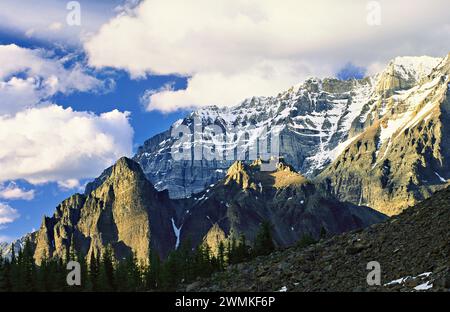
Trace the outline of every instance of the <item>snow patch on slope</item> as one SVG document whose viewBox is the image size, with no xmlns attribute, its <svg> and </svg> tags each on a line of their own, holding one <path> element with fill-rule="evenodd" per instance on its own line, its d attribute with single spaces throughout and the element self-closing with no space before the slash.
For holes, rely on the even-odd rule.
<svg viewBox="0 0 450 312">
<path fill-rule="evenodd" d="M 182 225 L 178 228 L 177 227 L 175 223 L 174 218 L 171 218 L 172 225 L 176 239 L 175 249 L 177 249 L 179 247 L 180 243 L 180 237 Z"/>
</svg>

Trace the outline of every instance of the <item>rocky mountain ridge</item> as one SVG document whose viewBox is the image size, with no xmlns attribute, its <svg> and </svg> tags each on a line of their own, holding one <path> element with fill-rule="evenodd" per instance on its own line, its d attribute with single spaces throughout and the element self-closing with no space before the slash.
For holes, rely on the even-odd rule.
<svg viewBox="0 0 450 312">
<path fill-rule="evenodd" d="M 284 247 L 292 245 L 302 237 L 306 235 L 318 238 L 322 230 L 332 235 L 358 228 L 362 228 L 385 219 L 385 216 L 367 207 L 358 207 L 352 204 L 339 202 L 335 198 L 324 196 L 322 190 L 295 171 L 289 166 L 283 163 L 278 163 L 276 171 L 270 172 L 260 171 L 261 161 L 256 161 L 250 164 L 239 161 L 233 164 L 227 172 L 225 178 L 189 199 L 189 209 L 180 212 L 176 217 L 176 226 L 181 229 L 180 237 L 182 241 L 189 239 L 195 244 L 209 237 L 232 238 L 238 239 L 243 233 L 250 242 L 254 240 L 261 223 L 268 220 L 272 226 L 275 246 Z M 220 241 L 216 239 L 209 247 L 214 251 Z"/>
<path fill-rule="evenodd" d="M 249 242 L 253 241 L 262 222 L 268 221 L 273 225 L 275 245 L 282 247 L 291 245 L 304 235 L 318 237 L 323 230 L 332 235 L 367 226 L 385 220 L 385 216 L 367 207 L 362 207 L 340 202 L 333 197 L 327 197 L 323 191 L 298 173 L 289 165 L 279 162 L 275 171 L 271 172 L 260 171 L 261 161 L 256 161 L 249 165 L 242 162 L 235 162 L 229 169 L 225 178 L 203 191 L 187 199 L 170 199 L 167 191 L 158 192 L 146 178 L 139 164 L 130 159 L 122 158 L 112 167 L 106 170 L 97 180 L 103 183 L 92 185 L 90 193 L 73 195 L 61 203 L 51 217 L 44 217 L 40 229 L 30 236 L 35 250 L 34 255 L 37 264 L 52 257 L 65 258 L 71 248 L 89 258 L 93 255 L 99 258 L 107 247 L 111 248 L 116 259 L 120 260 L 134 254 L 140 262 L 146 263 L 153 252 L 163 259 L 182 242 L 190 241 L 193 247 L 206 242 L 214 252 L 221 240 L 225 240 L 245 234 Z"/>
<path fill-rule="evenodd" d="M 338 196 L 341 200 L 372 207 L 390 215 L 398 214 L 406 207 L 426 198 L 435 191 L 445 186 L 449 143 L 443 135 L 448 123 L 447 93 L 449 58 L 422 57 L 397 57 L 380 73 L 363 79 L 344 81 L 329 78 L 323 79 L 311 78 L 299 85 L 272 97 L 253 97 L 232 108 L 211 107 L 197 110 L 185 118 L 176 122 L 169 130 L 153 137 L 140 147 L 133 160 L 139 162 L 150 181 L 160 190 L 167 189 L 172 198 L 185 198 L 203 190 L 225 176 L 226 170 L 235 161 L 230 159 L 202 160 L 174 160 L 172 154 L 178 139 L 171 136 L 171 129 L 180 125 L 201 129 L 215 124 L 226 130 L 227 136 L 236 140 L 227 141 L 226 149 L 257 145 L 263 129 L 280 136 L 280 155 L 298 171 L 306 177 L 322 182 L 333 196 Z M 193 149 L 202 144 L 212 144 L 214 137 L 209 131 L 200 139 L 192 135 L 184 147 Z"/>
<path fill-rule="evenodd" d="M 190 291 L 335 291 L 450 291 L 450 247 L 448 243 L 448 233 L 450 229 L 450 188 L 445 188 L 417 205 L 390 219 L 362 230 L 354 231 L 323 240 L 307 247 L 303 246 L 293 247 L 275 252 L 267 256 L 257 258 L 249 262 L 231 266 L 224 272 L 218 273 L 207 279 L 199 280 L 186 288 Z M 380 265 L 380 285 L 368 285 L 367 277 L 374 267 L 368 264 L 374 261 Z"/>
<path fill-rule="evenodd" d="M 319 176 L 333 194 L 342 200 L 369 206 L 389 215 L 394 215 L 411 205 L 416 204 L 447 185 L 450 154 L 450 143 L 446 135 L 449 131 L 450 119 L 450 109 L 448 95 L 450 59 L 447 55 L 430 74 L 420 79 L 420 83 L 405 91 L 396 91 L 388 99 L 377 101 L 369 113 L 373 122 L 364 132 L 352 138 L 343 151 Z"/>
<path fill-rule="evenodd" d="M 144 263 L 148 261 L 151 250 L 156 251 L 161 258 L 165 257 L 175 244 L 176 238 L 173 232 L 170 217 L 173 213 L 174 207 L 166 192 L 157 192 L 151 184 L 145 177 L 139 165 L 130 159 L 122 158 L 111 168 L 109 176 L 104 179 L 103 183 L 87 195 L 76 194 L 61 203 L 52 217 L 44 217 L 41 227 L 36 233 L 34 258 L 38 264 L 43 260 L 53 257 L 64 258 L 69 247 L 74 244 L 75 250 L 89 257 L 93 255 L 99 257 L 107 246 L 111 246 L 117 259 L 122 259 L 133 254 Z"/>
</svg>

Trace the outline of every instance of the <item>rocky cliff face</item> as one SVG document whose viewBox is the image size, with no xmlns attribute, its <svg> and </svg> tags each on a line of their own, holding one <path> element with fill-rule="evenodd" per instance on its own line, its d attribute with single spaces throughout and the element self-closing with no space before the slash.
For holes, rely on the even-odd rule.
<svg viewBox="0 0 450 312">
<path fill-rule="evenodd" d="M 126 158 L 121 158 L 109 171 L 109 175 L 104 177 L 104 181 L 87 195 L 77 194 L 71 197 L 60 204 L 52 217 L 44 217 L 41 227 L 36 234 L 36 247 L 34 256 L 38 265 L 44 258 L 57 257 L 64 258 L 70 245 L 75 243 L 75 249 L 89 257 L 93 255 L 99 257 L 106 246 L 111 246 L 117 259 L 121 259 L 130 255 L 132 251 L 140 261 L 147 262 L 151 250 L 158 252 L 161 257 L 165 257 L 175 244 L 175 237 L 170 220 L 174 210 L 173 204 L 168 197 L 167 192 L 157 192 L 146 178 L 138 164 Z"/>
<path fill-rule="evenodd" d="M 12 254 L 12 247 L 14 244 L 14 251 L 17 256 L 19 252 L 25 245 L 26 240 L 29 240 L 33 245 L 34 240 L 35 242 L 36 232 L 31 232 L 33 233 L 29 233 L 18 239 L 13 241 L 12 243 L 8 243 L 4 242 L 0 243 L 0 254 L 5 258 L 10 259 L 10 258 Z"/>
<path fill-rule="evenodd" d="M 449 58 L 424 57 L 400 57 L 393 59 L 381 73 L 361 80 L 342 81 L 335 79 L 310 79 L 298 86 L 272 97 L 257 97 L 246 100 L 234 108 L 221 108 L 213 107 L 196 111 L 172 126 L 185 125 L 193 129 L 197 120 L 200 129 L 216 124 L 227 131 L 228 137 L 235 139 L 227 143 L 227 149 L 234 149 L 238 146 L 256 146 L 262 129 L 267 126 L 269 133 L 278 133 L 280 138 L 280 155 L 305 177 L 322 181 L 332 195 L 358 205 L 367 205 L 390 215 L 397 214 L 405 208 L 429 196 L 436 190 L 445 186 L 447 179 L 449 142 L 445 135 L 449 122 L 447 94 Z M 159 190 L 167 189 L 173 198 L 189 197 L 221 179 L 235 159 L 211 160 L 173 160 L 172 148 L 178 143 L 169 130 L 147 141 L 139 150 L 134 159 L 140 163 L 147 176 Z M 213 137 L 207 132 L 204 137 L 190 137 L 187 148 L 211 144 Z"/>
<path fill-rule="evenodd" d="M 385 219 L 385 216 L 369 208 L 340 202 L 323 191 L 298 173 L 291 167 L 281 162 L 273 172 L 260 171 L 261 161 L 256 161 L 249 165 L 239 161 L 234 163 L 228 170 L 225 178 L 189 198 L 183 199 L 170 199 L 167 191 L 157 192 L 146 178 L 139 165 L 130 159 L 122 158 L 113 167 L 109 168 L 87 188 L 91 191 L 86 194 L 76 194 L 61 203 L 52 217 L 44 217 L 41 227 L 34 235 L 32 240 L 35 246 L 35 259 L 38 264 L 44 260 L 53 257 L 65 258 L 71 246 L 89 258 L 93 255 L 100 257 L 107 246 L 112 247 L 115 257 L 120 260 L 134 253 L 140 261 L 146 262 L 151 252 L 157 252 L 161 258 L 165 258 L 170 251 L 176 249 L 181 242 L 190 240 L 193 247 L 203 243 L 209 245 L 212 251 L 216 253 L 219 242 L 245 234 L 249 242 L 253 241 L 262 221 L 269 221 L 273 224 L 275 242 L 279 246 L 287 246 L 293 244 L 301 237 L 306 234 L 316 237 L 324 230 L 330 234 L 337 234 L 357 228 L 362 228 Z"/>
<path fill-rule="evenodd" d="M 356 133 L 363 126 L 370 97 L 375 87 L 373 78 L 368 78 L 357 81 L 341 81 L 334 79 L 309 79 L 299 87 L 290 89 L 273 97 L 257 97 L 247 100 L 234 108 L 221 108 L 213 107 L 196 111 L 173 125 L 175 127 L 181 124 L 194 129 L 194 120 L 199 120 L 199 130 L 214 124 L 221 127 L 227 135 L 227 149 L 232 151 L 229 157 L 219 160 L 174 160 L 171 150 L 177 141 L 169 130 L 150 139 L 139 149 L 134 159 L 141 164 L 145 173 L 158 189 L 168 189 L 172 198 L 188 197 L 193 193 L 201 191 L 224 176 L 227 169 L 236 159 L 234 150 L 239 146 L 256 146 L 261 133 L 265 129 L 270 133 L 280 134 L 280 154 L 297 170 L 310 177 L 332 159 L 334 149 L 347 138 L 350 131 Z M 212 143 L 212 137 L 207 133 L 201 140 L 192 136 L 188 148 L 193 148 L 203 142 L 205 146 Z"/>
<path fill-rule="evenodd" d="M 369 112 L 369 118 L 372 122 L 363 133 L 352 138 L 337 159 L 320 174 L 319 179 L 322 179 L 332 193 L 342 200 L 369 206 L 389 215 L 398 214 L 404 209 L 428 197 L 437 190 L 447 185 L 449 167 L 450 147 L 447 135 L 450 123 L 448 92 L 449 57 L 447 57 L 434 69 L 411 88 L 403 91 L 394 91 L 400 86 L 395 82 L 406 78 L 393 78 L 394 93 L 386 98 L 380 98 Z M 383 93 L 387 89 L 383 85 Z M 405 79 L 405 85 L 410 86 Z"/>
<path fill-rule="evenodd" d="M 227 238 L 233 237 L 237 238 L 243 232 L 249 241 L 253 241 L 262 221 L 268 221 L 272 224 L 274 240 L 277 246 L 288 246 L 293 244 L 304 235 L 311 235 L 317 238 L 323 230 L 330 234 L 336 234 L 358 228 L 362 228 L 385 219 L 385 216 L 367 207 L 358 207 L 354 205 L 340 202 L 333 198 L 324 196 L 322 191 L 302 176 L 294 171 L 292 167 L 279 163 L 275 172 L 263 172 L 259 170 L 260 163 L 256 161 L 250 165 L 238 161 L 230 167 L 225 178 L 189 199 L 190 205 L 189 209 L 180 212 L 176 219 L 177 228 L 181 228 L 181 240 L 190 239 L 193 244 L 205 242 L 215 251 L 219 242 Z"/>
<path fill-rule="evenodd" d="M 425 201 L 382 223 L 374 225 L 362 231 L 355 231 L 318 242 L 317 244 L 307 247 L 294 247 L 273 253 L 265 257 L 260 257 L 250 262 L 231 266 L 223 273 L 217 273 L 212 278 L 190 285 L 190 291 L 366 291 L 448 291 L 450 287 L 450 266 L 448 260 L 450 256 L 450 246 L 448 242 L 448 233 L 450 229 L 450 188 L 437 192 L 437 193 Z M 367 270 L 367 264 L 372 261 L 376 261 L 380 264 L 381 274 L 381 286 L 368 286 L 367 276 L 372 269 Z"/>
</svg>

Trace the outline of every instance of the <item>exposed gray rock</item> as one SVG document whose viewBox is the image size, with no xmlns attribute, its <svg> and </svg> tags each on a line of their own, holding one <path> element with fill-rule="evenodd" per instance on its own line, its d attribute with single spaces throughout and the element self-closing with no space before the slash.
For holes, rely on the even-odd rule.
<svg viewBox="0 0 450 312">
<path fill-rule="evenodd" d="M 380 74 L 360 80 L 342 81 L 335 79 L 309 79 L 302 84 L 272 97 L 253 97 L 232 108 L 211 107 L 199 110 L 176 122 L 173 126 L 184 125 L 194 129 L 194 121 L 199 120 L 201 130 L 210 125 L 217 125 L 224 129 L 232 143 L 227 146 L 231 149 L 243 146 L 256 146 L 262 130 L 267 126 L 269 133 L 279 133 L 281 156 L 305 177 L 314 178 L 324 170 L 329 170 L 318 178 L 323 181 L 333 195 L 358 205 L 364 204 L 391 215 L 396 214 L 406 207 L 426 198 L 445 184 L 434 171 L 442 176 L 447 167 L 443 165 L 450 147 L 447 139 L 436 140 L 438 132 L 446 131 L 439 120 L 448 110 L 445 105 L 430 118 L 426 115 L 428 101 L 435 103 L 442 102 L 446 97 L 446 86 L 448 57 L 444 59 L 425 57 L 402 57 L 394 59 Z M 138 151 L 134 159 L 140 163 L 146 175 L 158 190 L 167 189 L 172 198 L 184 198 L 203 190 L 224 176 L 226 170 L 235 159 L 215 160 L 175 160 L 171 152 L 177 141 L 168 130 L 148 140 Z M 388 132 L 398 123 L 406 124 L 422 114 L 426 122 L 411 128 L 410 133 L 402 133 L 401 137 L 391 140 L 391 136 L 397 135 L 396 131 Z M 188 145 L 192 148 L 200 145 L 200 138 L 192 136 Z M 333 170 L 330 165 L 333 161 L 339 167 L 346 163 L 345 170 Z M 249 139 L 237 144 L 231 139 L 244 137 L 247 132 Z M 201 141 L 207 144 L 213 139 L 210 132 Z M 401 121 L 408 111 L 410 116 Z M 441 78 L 438 86 L 432 84 Z M 413 177 L 408 176 L 407 172 L 413 172 Z M 391 161 L 386 166 L 383 161 Z M 416 100 L 423 97 L 422 102 Z"/>
<path fill-rule="evenodd" d="M 196 284 L 197 287 L 191 287 L 191 291 L 214 291 L 218 288 L 222 291 L 277 291 L 284 287 L 289 291 L 402 291 L 406 292 L 431 291 L 450 291 L 450 266 L 448 260 L 450 256 L 450 246 L 448 242 L 448 234 L 450 230 L 450 188 L 438 192 L 423 202 L 384 222 L 372 226 L 360 231 L 355 231 L 323 240 L 308 247 L 300 246 L 278 251 L 264 257 L 259 257 L 249 262 L 231 266 L 223 273 L 218 273 Z M 375 260 L 380 264 L 381 274 L 381 285 L 369 285 L 366 278 L 373 268 L 367 269 L 367 264 Z"/>
</svg>

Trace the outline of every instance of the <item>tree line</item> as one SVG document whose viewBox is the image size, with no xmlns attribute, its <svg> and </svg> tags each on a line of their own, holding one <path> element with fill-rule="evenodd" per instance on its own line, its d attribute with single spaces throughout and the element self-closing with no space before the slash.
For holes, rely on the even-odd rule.
<svg viewBox="0 0 450 312">
<path fill-rule="evenodd" d="M 275 248 L 272 237 L 271 223 L 263 222 L 258 231 L 254 241 L 250 247 L 244 235 L 219 242 L 216 251 L 212 251 L 208 245 L 201 244 L 194 248 L 189 240 L 184 241 L 178 248 L 170 253 L 165 261 L 161 261 L 157 253 L 151 252 L 147 263 L 140 263 L 134 255 L 119 261 L 115 259 L 112 247 L 107 245 L 100 256 L 91 255 L 90 260 L 75 251 L 73 241 L 70 245 L 64 258 L 53 258 L 43 260 L 39 266 L 35 263 L 33 256 L 34 251 L 31 243 L 28 239 L 16 254 L 13 246 L 10 258 L 4 258 L 0 253 L 0 291 L 6 292 L 11 291 L 19 292 L 24 291 L 174 291 L 182 284 L 186 284 L 195 280 L 200 277 L 209 277 L 212 273 L 225 270 L 229 265 L 247 261 L 255 257 L 271 253 Z M 68 274 L 67 265 L 71 260 L 80 263 L 81 285 L 77 286 L 69 286 L 66 279 Z"/>
</svg>

